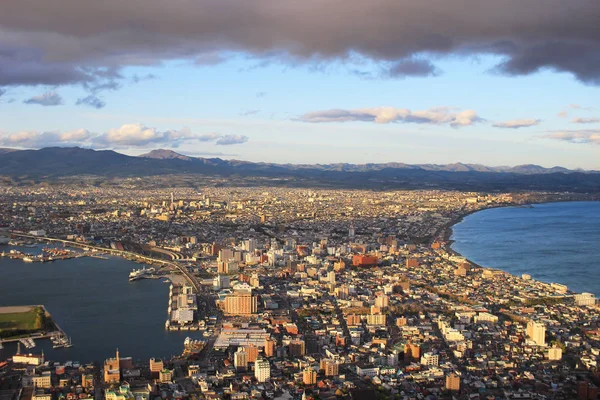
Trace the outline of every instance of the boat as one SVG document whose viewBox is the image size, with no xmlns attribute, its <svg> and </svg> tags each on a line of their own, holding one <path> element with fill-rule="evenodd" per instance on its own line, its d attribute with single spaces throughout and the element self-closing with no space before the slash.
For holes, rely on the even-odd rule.
<svg viewBox="0 0 600 400">
<path fill-rule="evenodd" d="M 145 266 L 141 269 L 134 269 L 129 275 L 129 282 L 134 281 L 138 279 L 144 278 L 152 275 L 156 270 L 154 267 L 148 268 L 147 269 Z"/>
</svg>

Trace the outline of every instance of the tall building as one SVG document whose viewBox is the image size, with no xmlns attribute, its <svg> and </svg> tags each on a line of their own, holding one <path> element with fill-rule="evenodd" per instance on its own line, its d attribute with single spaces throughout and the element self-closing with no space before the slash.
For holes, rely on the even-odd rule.
<svg viewBox="0 0 600 400">
<path fill-rule="evenodd" d="M 233 294 L 226 296 L 224 303 L 224 310 L 227 315 L 247 315 L 256 314 L 258 307 L 258 297 L 253 295 L 250 287 L 246 288 L 236 289 Z"/>
<path fill-rule="evenodd" d="M 248 364 L 248 355 L 244 349 L 243 347 L 239 347 L 237 351 L 234 354 L 234 367 L 239 371 L 243 371 L 247 370 Z"/>
<path fill-rule="evenodd" d="M 250 345 L 245 347 L 244 350 L 247 354 L 247 358 L 248 362 L 255 362 L 258 358 L 259 351 L 257 347 L 252 344 Z"/>
<path fill-rule="evenodd" d="M 267 357 L 273 357 L 275 353 L 275 342 L 273 339 L 269 338 L 267 339 L 265 339 L 264 350 L 266 358 Z"/>
<path fill-rule="evenodd" d="M 303 381 L 304 385 L 315 385 L 317 380 L 317 372 L 313 369 L 309 367 L 308 367 L 303 370 Z"/>
<path fill-rule="evenodd" d="M 159 377 L 159 373 L 164 369 L 164 365 L 163 361 L 159 359 L 157 361 L 155 358 L 151 358 L 149 364 L 150 371 L 153 378 L 155 378 L 155 379 Z"/>
<path fill-rule="evenodd" d="M 339 373 L 339 366 L 338 362 L 332 359 L 321 359 L 320 364 L 320 369 L 324 371 L 325 376 L 337 376 Z"/>
<path fill-rule="evenodd" d="M 292 357 L 301 357 L 305 355 L 305 344 L 304 340 L 292 340 L 289 345 L 289 355 Z"/>
<path fill-rule="evenodd" d="M 412 361 L 416 361 L 420 359 L 421 357 L 421 348 L 418 344 L 412 343 L 409 342 L 404 345 L 404 362 L 408 363 Z"/>
<path fill-rule="evenodd" d="M 447 390 L 454 391 L 460 391 L 460 375 L 457 374 L 453 372 L 453 373 L 447 375 L 446 378 L 446 384 L 445 386 Z"/>
<path fill-rule="evenodd" d="M 255 368 L 255 378 L 256 378 L 258 382 L 265 382 L 269 380 L 270 378 L 270 365 L 268 360 L 260 358 L 256 360 L 254 368 Z"/>
<path fill-rule="evenodd" d="M 433 366 L 438 366 L 439 364 L 439 356 L 436 354 L 430 352 L 424 353 L 421 358 L 421 362 L 419 362 L 423 365 L 432 367 Z"/>
<path fill-rule="evenodd" d="M 254 252 L 256 250 L 257 246 L 257 240 L 255 239 L 248 239 L 243 242 L 242 248 L 246 251 L 250 252 Z"/>
<path fill-rule="evenodd" d="M 534 342 L 539 346 L 545 346 L 545 333 L 546 329 L 543 323 L 536 321 L 530 320 L 527 325 L 527 337 Z"/>
<path fill-rule="evenodd" d="M 388 296 L 384 294 L 381 294 L 377 296 L 375 300 L 375 306 L 381 308 L 385 308 L 389 306 L 389 298 Z"/>
</svg>

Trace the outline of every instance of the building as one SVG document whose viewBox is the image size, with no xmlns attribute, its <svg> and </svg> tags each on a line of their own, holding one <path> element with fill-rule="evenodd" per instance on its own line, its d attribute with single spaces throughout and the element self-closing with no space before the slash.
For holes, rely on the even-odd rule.
<svg viewBox="0 0 600 400">
<path fill-rule="evenodd" d="M 321 359 L 320 364 L 320 369 L 324 371 L 325 376 L 335 376 L 339 375 L 339 366 L 338 362 L 332 359 Z"/>
<path fill-rule="evenodd" d="M 353 258 L 353 266 L 364 267 L 377 265 L 379 259 L 375 256 L 366 255 L 362 254 L 363 255 L 354 255 Z"/>
<path fill-rule="evenodd" d="M 234 367 L 239 371 L 243 371 L 247 370 L 248 364 L 248 355 L 242 346 L 234 353 Z"/>
<path fill-rule="evenodd" d="M 51 373 L 50 371 L 46 371 L 40 375 L 36 375 L 32 377 L 32 383 L 34 387 L 34 388 L 41 389 L 50 389 L 52 386 L 51 377 Z"/>
<path fill-rule="evenodd" d="M 554 347 L 549 348 L 547 352 L 547 359 L 550 361 L 560 361 L 562 358 L 562 348 L 558 346 L 552 346 Z"/>
<path fill-rule="evenodd" d="M 406 261 L 406 268 L 415 268 L 419 266 L 419 260 L 416 258 L 408 258 Z"/>
<path fill-rule="evenodd" d="M 421 364 L 422 365 L 430 367 L 435 367 L 439 365 L 439 356 L 430 352 L 427 352 L 422 355 L 420 362 Z"/>
<path fill-rule="evenodd" d="M 267 338 L 266 340 L 265 338 L 264 348 L 264 352 L 266 357 L 273 357 L 275 353 L 275 342 L 273 339 Z"/>
<path fill-rule="evenodd" d="M 545 334 L 546 328 L 541 322 L 530 320 L 527 325 L 527 337 L 533 341 L 536 345 L 541 346 L 546 346 L 545 339 Z"/>
<path fill-rule="evenodd" d="M 159 373 L 164 369 L 164 364 L 162 360 L 156 360 L 155 358 L 151 358 L 149 362 L 149 366 L 152 377 L 155 378 L 155 379 L 159 377 Z"/>
<path fill-rule="evenodd" d="M 453 373 L 446 375 L 446 381 L 445 388 L 450 391 L 460 391 L 460 384 L 461 382 L 460 377 L 461 376 L 454 372 Z"/>
<path fill-rule="evenodd" d="M 304 369 L 303 374 L 303 381 L 304 385 L 315 385 L 317 380 L 317 372 L 313 369 L 309 367 L 308 367 Z"/>
<path fill-rule="evenodd" d="M 228 295 L 225 299 L 224 304 L 224 308 L 225 314 L 232 315 L 249 315 L 257 313 L 258 307 L 258 296 L 253 296 L 252 294 L 251 287 L 246 289 L 236 289 L 233 294 Z"/>
<path fill-rule="evenodd" d="M 43 352 L 41 355 L 27 354 L 21 354 L 19 352 L 12 357 L 13 363 L 18 364 L 23 364 L 37 366 L 42 365 L 45 361 Z"/>
<path fill-rule="evenodd" d="M 375 305 L 380 308 L 385 308 L 389 306 L 389 298 L 388 296 L 384 294 L 380 294 L 380 295 L 376 297 L 375 301 Z"/>
<path fill-rule="evenodd" d="M 164 369 L 160 371 L 159 376 L 159 381 L 162 383 L 171 383 L 173 378 L 173 372 L 172 370 Z"/>
<path fill-rule="evenodd" d="M 129 384 L 123 384 L 117 389 L 110 389 L 105 391 L 105 400 L 132 400 L 136 398 L 131 391 Z"/>
<path fill-rule="evenodd" d="M 110 358 L 105 360 L 104 365 L 104 383 L 119 383 L 121 379 L 120 370 L 120 361 L 119 352 L 117 348 L 115 358 Z M 108 400 L 108 392 L 107 395 L 107 400 Z M 117 395 L 115 391 L 115 396 Z"/>
<path fill-rule="evenodd" d="M 305 344 L 304 340 L 292 340 L 289 345 L 289 353 L 290 357 L 301 357 L 305 355 Z"/>
<path fill-rule="evenodd" d="M 593 294 L 589 293 L 583 293 L 579 294 L 575 294 L 574 298 L 576 305 L 581 306 L 594 306 L 596 302 L 596 300 Z"/>
<path fill-rule="evenodd" d="M 270 378 L 270 365 L 268 360 L 260 358 L 255 363 L 255 377 L 259 383 L 268 381 Z"/>
<path fill-rule="evenodd" d="M 244 347 L 244 351 L 246 352 L 247 356 L 247 361 L 250 362 L 255 362 L 258 358 L 259 351 L 258 347 L 253 344 L 249 344 L 251 345 Z"/>
<path fill-rule="evenodd" d="M 406 363 L 413 361 L 416 361 L 420 359 L 420 347 L 418 344 L 414 344 L 409 342 L 405 344 L 404 349 L 404 359 Z"/>
<path fill-rule="evenodd" d="M 479 312 L 477 316 L 474 317 L 474 322 L 476 323 L 497 324 L 498 322 L 498 317 L 492 314 L 484 312 Z"/>
</svg>

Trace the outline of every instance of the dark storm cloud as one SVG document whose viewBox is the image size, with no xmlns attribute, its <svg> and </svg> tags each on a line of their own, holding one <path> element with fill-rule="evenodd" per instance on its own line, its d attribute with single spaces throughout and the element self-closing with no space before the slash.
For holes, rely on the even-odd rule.
<svg viewBox="0 0 600 400">
<path fill-rule="evenodd" d="M 426 60 L 421 60 L 409 59 L 400 61 L 391 66 L 387 72 L 390 77 L 395 77 L 418 76 L 424 77 L 429 76 L 437 76 L 440 72 L 430 61 Z"/>
<path fill-rule="evenodd" d="M 273 62 L 273 54 L 284 64 L 305 63 L 321 66 L 332 61 L 352 62 L 353 55 L 390 66 L 389 77 L 414 75 L 429 76 L 439 72 L 429 60 L 451 55 L 465 56 L 492 54 L 504 57 L 495 70 L 507 75 L 522 75 L 544 70 L 567 72 L 586 84 L 600 84 L 600 8 L 595 0 L 379 0 L 375 3 L 363 0 L 246 1 L 230 0 L 167 1 L 161 0 L 114 0 L 92 1 L 70 0 L 3 0 L 0 16 L 0 85 L 55 85 L 112 81 L 88 71 L 97 68 L 118 69 L 131 65 L 157 65 L 166 60 L 185 59 L 202 64 L 221 62 L 220 54 L 243 53 L 260 61 Z"/>
</svg>

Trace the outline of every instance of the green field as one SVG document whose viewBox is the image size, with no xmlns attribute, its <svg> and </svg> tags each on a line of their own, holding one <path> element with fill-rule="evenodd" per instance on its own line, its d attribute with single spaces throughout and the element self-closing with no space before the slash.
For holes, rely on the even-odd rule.
<svg viewBox="0 0 600 400">
<path fill-rule="evenodd" d="M 6 338 L 23 335 L 39 331 L 45 329 L 50 321 L 45 314 L 44 310 L 40 307 L 33 307 L 28 310 L 20 312 L 0 312 L 0 338 Z"/>
</svg>

